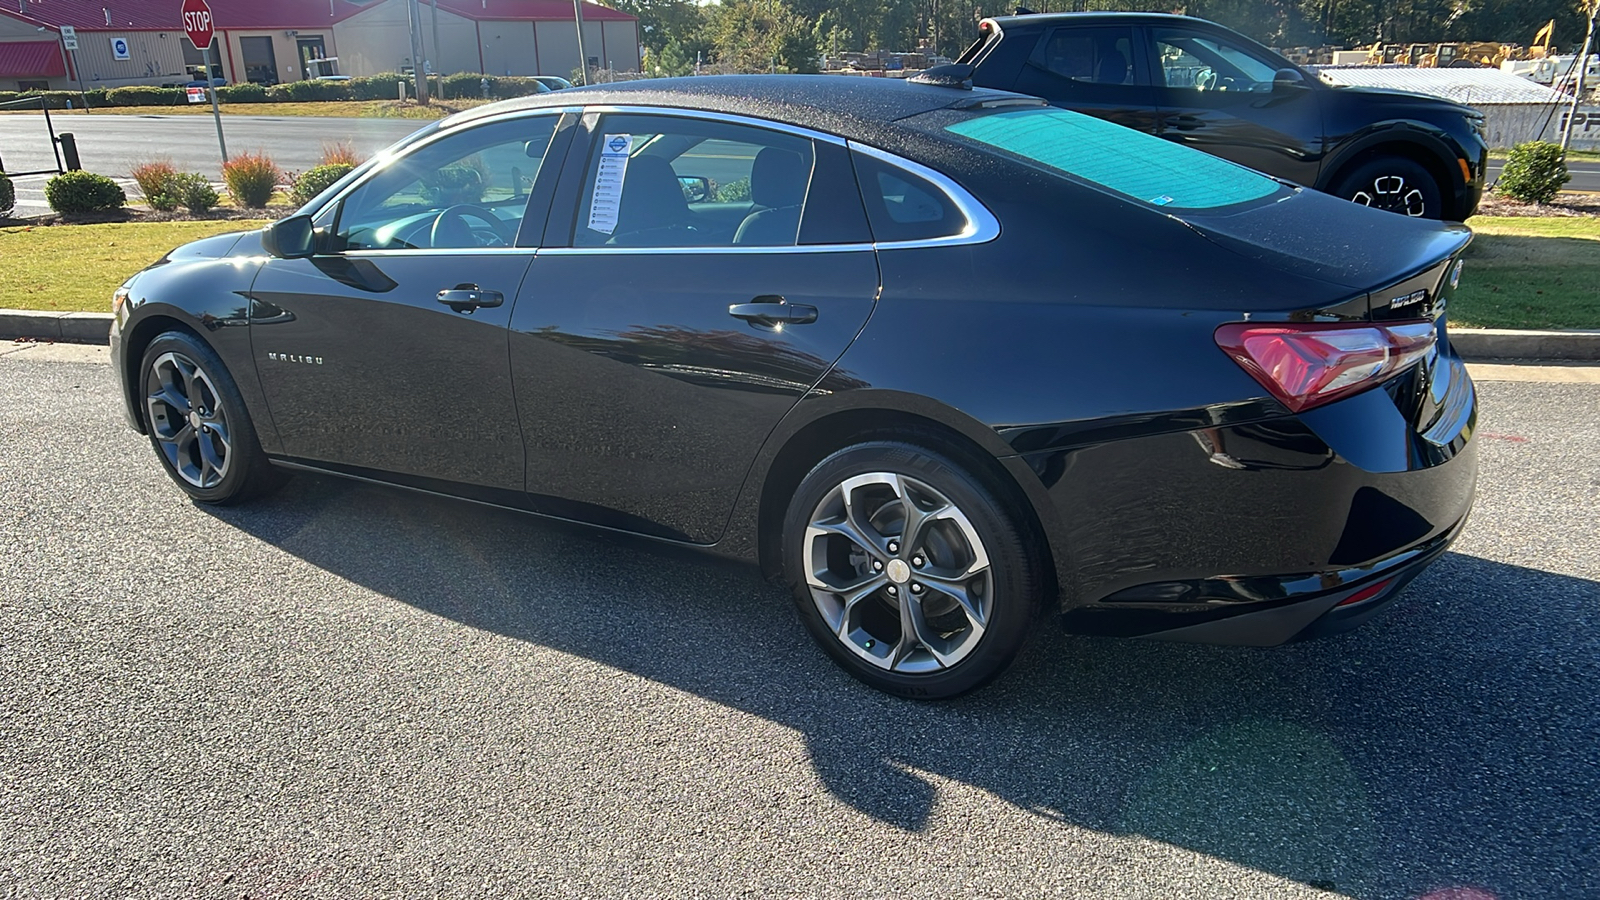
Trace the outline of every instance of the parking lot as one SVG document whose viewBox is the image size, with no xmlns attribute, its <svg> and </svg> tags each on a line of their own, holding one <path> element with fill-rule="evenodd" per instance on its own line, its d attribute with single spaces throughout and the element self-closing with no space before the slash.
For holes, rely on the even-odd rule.
<svg viewBox="0 0 1600 900">
<path fill-rule="evenodd" d="M 104 349 L 0 344 L 0 635 L 0 895 L 21 897 L 962 896 L 1516 898 L 1600 896 L 1600 777 L 1592 762 L 1600 718 L 1600 531 L 1600 388 L 1591 370 L 1483 371 L 1479 502 L 1466 534 L 1387 616 L 1351 635 L 1266 651 L 1070 637 L 1043 627 L 1027 659 L 993 687 L 955 702 L 929 706 L 880 695 L 855 684 L 809 643 L 783 592 L 738 566 L 503 512 L 350 482 L 304 477 L 262 504 L 220 511 L 188 503 L 121 419 Z"/>
</svg>

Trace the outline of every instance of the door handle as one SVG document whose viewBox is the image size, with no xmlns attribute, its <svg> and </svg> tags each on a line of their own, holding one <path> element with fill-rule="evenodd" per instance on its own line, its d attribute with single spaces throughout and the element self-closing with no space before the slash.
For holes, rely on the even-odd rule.
<svg viewBox="0 0 1600 900">
<path fill-rule="evenodd" d="M 818 314 L 817 309 L 813 306 L 789 303 L 785 298 L 775 295 L 764 295 L 754 298 L 751 303 L 731 304 L 727 310 L 731 316 L 749 321 L 755 325 L 774 328 L 784 324 L 800 325 L 815 322 Z"/>
<path fill-rule="evenodd" d="M 454 288 L 439 291 L 437 297 L 439 303 L 449 306 L 456 312 L 470 314 L 478 308 L 490 308 L 502 306 L 504 299 L 500 292 L 480 289 L 477 284 L 459 284 Z"/>
<path fill-rule="evenodd" d="M 1191 115 L 1177 115 L 1166 117 L 1165 124 L 1176 130 L 1189 131 L 1204 127 L 1205 121 L 1199 117 Z"/>
</svg>

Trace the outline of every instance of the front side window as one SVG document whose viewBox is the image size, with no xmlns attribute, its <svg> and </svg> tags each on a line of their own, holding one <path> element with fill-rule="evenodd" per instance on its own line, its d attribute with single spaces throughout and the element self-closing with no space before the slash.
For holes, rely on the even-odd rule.
<svg viewBox="0 0 1600 900">
<path fill-rule="evenodd" d="M 514 246 L 530 190 L 554 132 L 557 116 L 543 115 L 489 124 L 452 134 L 417 149 L 378 170 L 344 199 L 338 215 L 337 232 L 344 250 L 478 249 Z"/>
<path fill-rule="evenodd" d="M 815 165 L 812 141 L 796 135 L 728 122 L 667 116 L 605 115 L 595 130 L 573 242 L 576 247 L 674 247 L 795 246 Z"/>
<path fill-rule="evenodd" d="M 1156 33 L 1156 45 L 1166 87 L 1201 91 L 1259 92 L 1272 90 L 1276 68 L 1225 41 L 1213 37 L 1173 31 Z"/>
<path fill-rule="evenodd" d="M 976 116 L 948 126 L 944 130 L 1051 170 L 1072 176 L 1152 206 L 1191 209 L 1213 208 L 1260 199 L 1279 191 L 1280 185 L 1268 177 L 1203 152 L 1089 116 L 1059 109 L 1034 108 Z"/>
</svg>

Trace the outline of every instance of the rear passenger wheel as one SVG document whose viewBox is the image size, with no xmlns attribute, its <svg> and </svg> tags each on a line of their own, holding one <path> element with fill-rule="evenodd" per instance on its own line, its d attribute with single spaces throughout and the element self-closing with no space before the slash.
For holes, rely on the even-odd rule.
<svg viewBox="0 0 1600 900">
<path fill-rule="evenodd" d="M 1390 156 L 1376 158 L 1358 166 L 1340 178 L 1332 190 L 1335 195 L 1359 204 L 1416 218 L 1439 219 L 1443 217 L 1443 194 L 1440 186 L 1422 165 L 1404 157 Z"/>
<path fill-rule="evenodd" d="M 784 530 L 785 569 L 803 620 L 821 646 L 852 675 L 875 688 L 899 695 L 931 699 L 953 696 L 980 686 L 1003 671 L 1021 648 L 1038 602 L 1040 579 L 1023 530 L 979 481 L 946 457 L 908 444 L 873 441 L 841 450 L 819 464 L 803 481 L 791 503 Z"/>
</svg>

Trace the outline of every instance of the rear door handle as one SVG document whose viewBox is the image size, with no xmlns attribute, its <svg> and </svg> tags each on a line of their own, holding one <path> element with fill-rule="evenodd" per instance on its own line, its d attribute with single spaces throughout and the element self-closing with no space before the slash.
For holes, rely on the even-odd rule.
<svg viewBox="0 0 1600 900">
<path fill-rule="evenodd" d="M 436 298 L 439 303 L 449 306 L 456 312 L 469 314 L 479 308 L 490 308 L 502 306 L 504 298 L 500 292 L 480 289 L 477 284 L 459 284 L 453 289 L 440 290 Z"/>
<path fill-rule="evenodd" d="M 731 304 L 728 309 L 731 316 L 749 321 L 753 324 L 770 327 L 775 327 L 782 324 L 800 325 L 815 322 L 818 315 L 817 309 L 813 306 L 789 303 L 785 298 L 775 295 L 765 295 L 754 298 L 751 303 Z"/>
<path fill-rule="evenodd" d="M 1191 115 L 1172 115 L 1165 118 L 1165 125 L 1176 130 L 1185 131 L 1192 131 L 1204 127 L 1205 123 L 1202 118 Z"/>
</svg>

